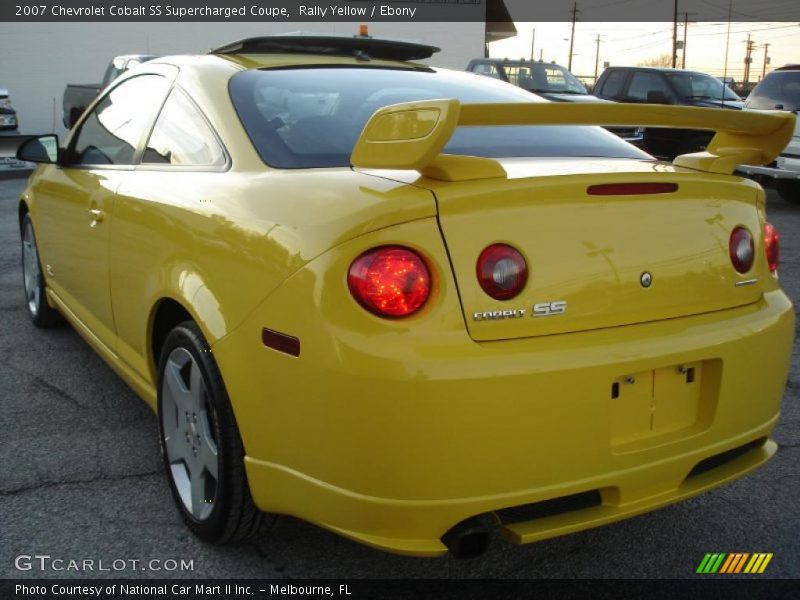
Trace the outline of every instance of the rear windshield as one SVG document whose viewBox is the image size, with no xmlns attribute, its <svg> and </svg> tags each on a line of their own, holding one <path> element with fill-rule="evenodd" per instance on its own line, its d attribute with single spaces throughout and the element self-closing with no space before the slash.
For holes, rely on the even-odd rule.
<svg viewBox="0 0 800 600">
<path fill-rule="evenodd" d="M 768 75 L 749 95 L 746 102 L 746 106 L 753 109 L 768 110 L 778 109 L 783 110 L 800 110 L 800 71 L 776 71 Z"/>
<path fill-rule="evenodd" d="M 506 83 L 466 73 L 428 69 L 346 68 L 325 67 L 258 70 L 245 71 L 233 77 L 230 84 L 230 92 L 233 103 L 253 143 L 264 162 L 276 168 L 349 167 L 352 150 L 359 135 L 370 116 L 381 107 L 403 102 L 454 97 L 465 103 L 506 102 L 545 102 L 542 98 Z M 512 127 L 471 127 L 458 129 L 445 149 L 445 153 L 494 158 L 507 157 L 602 157 L 647 159 L 651 157 L 600 127 L 560 126 L 516 126 Z"/>
</svg>

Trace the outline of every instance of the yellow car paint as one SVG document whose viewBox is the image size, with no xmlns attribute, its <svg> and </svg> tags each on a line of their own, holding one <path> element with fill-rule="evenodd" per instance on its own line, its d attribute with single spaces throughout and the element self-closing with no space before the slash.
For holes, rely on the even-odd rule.
<svg viewBox="0 0 800 600">
<path fill-rule="evenodd" d="M 152 345 L 154 316 L 164 301 L 177 302 L 197 321 L 220 368 L 244 442 L 248 479 L 254 500 L 262 510 L 295 515 L 372 546 L 399 553 L 434 556 L 447 552 L 440 536 L 470 516 L 596 490 L 601 505 L 542 519 L 502 524 L 505 536 L 520 544 L 640 514 L 719 485 L 758 467 L 776 451 L 768 438 L 777 421 L 794 335 L 794 309 L 767 268 L 761 233 L 765 220 L 763 191 L 751 182 L 716 172 L 745 157 L 767 159 L 792 120 L 701 109 L 721 132 L 705 157 L 675 161 L 684 165 L 616 159 L 464 159 L 437 154 L 452 132 L 452 102 L 435 104 L 446 127 L 431 126 L 430 113 L 391 117 L 370 130 L 354 152 L 354 168 L 277 170 L 263 165 L 226 94 L 229 78 L 244 69 L 328 64 L 358 66 L 354 57 L 252 56 L 176 58 L 178 84 L 197 102 L 228 152 L 229 166 L 205 173 L 138 166 L 127 169 L 74 169 L 43 165 L 33 174 L 23 199 L 38 231 L 50 300 L 136 392 L 155 408 L 157 373 Z M 385 320 L 366 312 L 347 291 L 347 268 L 364 251 L 385 244 L 403 244 L 421 253 L 431 270 L 433 293 L 423 309 L 407 319 Z M 508 305 L 480 295 L 473 264 L 480 249 L 497 240 L 520 244 L 531 265 L 531 278 L 519 305 L 568 297 L 571 313 L 547 323 L 474 322 L 470 312 Z M 580 105 L 538 105 L 508 118 L 529 120 L 537 109 L 544 122 L 685 123 L 692 111 L 606 106 L 597 118 Z M 739 277 L 723 259 L 731 226 L 745 225 L 757 240 L 754 272 Z M 672 195 L 587 198 L 588 184 L 678 182 L 679 190 Z M 300 339 L 299 358 L 264 347 L 260 338 L 264 326 Z M 382 154 L 364 150 L 368 140 L 383 144 L 396 130 L 417 149 Z M 719 467 L 689 478 L 702 460 L 756 442 L 747 452 Z M 635 257 L 656 272 L 652 296 L 643 296 Z M 492 108 L 459 106 L 460 117 L 485 122 Z M 84 217 L 61 229 L 59 212 L 72 204 Z M 681 264 L 675 246 L 689 245 L 699 258 Z M 66 244 L 75 244 L 69 263 L 58 254 Z M 404 66 L 376 60 L 371 66 Z M 737 288 L 748 277 L 758 282 Z"/>
<path fill-rule="evenodd" d="M 392 105 L 378 110 L 367 123 L 353 151 L 352 162 L 356 167 L 383 169 L 423 169 L 435 160 L 458 127 L 480 126 L 541 125 L 627 125 L 636 124 L 640 126 L 709 129 L 718 131 L 705 152 L 676 157 L 675 164 L 709 172 L 731 174 L 739 164 L 767 164 L 776 158 L 793 136 L 795 116 L 792 112 L 781 113 L 752 111 L 753 115 L 722 109 L 621 104 L 563 103 L 461 104 L 455 98 Z"/>
</svg>

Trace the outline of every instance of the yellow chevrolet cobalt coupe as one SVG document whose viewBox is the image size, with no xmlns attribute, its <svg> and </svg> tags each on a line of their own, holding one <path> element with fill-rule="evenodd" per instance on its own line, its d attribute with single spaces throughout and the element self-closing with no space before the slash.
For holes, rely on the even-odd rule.
<svg viewBox="0 0 800 600">
<path fill-rule="evenodd" d="M 730 175 L 738 164 L 768 163 L 784 148 L 794 130 L 794 115 L 662 106 L 555 104 L 500 81 L 421 65 L 437 48 L 373 38 L 296 35 L 247 39 L 202 55 L 155 59 L 121 77 L 88 108 L 63 145 L 52 135 L 34 139 L 19 148 L 19 158 L 41 162 L 19 202 L 25 297 L 34 326 L 49 327 L 63 317 L 157 413 L 165 468 L 175 501 L 189 527 L 205 541 L 226 542 L 255 534 L 270 514 L 294 515 L 376 548 L 409 555 L 475 555 L 483 551 L 494 527 L 513 543 L 528 543 L 640 514 L 708 490 L 758 468 L 777 451 L 770 434 L 776 424 L 793 342 L 795 313 L 778 284 L 778 232 L 766 221 L 764 192 L 756 183 Z M 717 132 L 706 151 L 660 163 L 600 126 L 705 128 Z"/>
</svg>

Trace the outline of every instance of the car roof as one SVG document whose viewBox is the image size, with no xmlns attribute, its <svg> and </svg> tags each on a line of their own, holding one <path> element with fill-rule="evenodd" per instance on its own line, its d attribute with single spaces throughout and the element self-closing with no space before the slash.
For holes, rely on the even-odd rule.
<svg viewBox="0 0 800 600">
<path fill-rule="evenodd" d="M 548 62 L 540 60 L 517 59 L 501 58 L 475 58 L 469 62 L 480 62 L 495 63 L 507 65 L 532 65 L 555 66 L 567 69 L 560 64 L 553 62 Z"/>
<path fill-rule="evenodd" d="M 781 67 L 774 69 L 774 71 L 785 71 L 800 70 L 800 64 L 788 64 Z"/>
<path fill-rule="evenodd" d="M 670 73 L 685 73 L 692 74 L 707 75 L 707 73 L 679 68 L 663 67 L 629 66 L 631 67 L 619 66 L 613 66 L 606 69 L 607 70 L 633 70 L 646 71 Z"/>
</svg>

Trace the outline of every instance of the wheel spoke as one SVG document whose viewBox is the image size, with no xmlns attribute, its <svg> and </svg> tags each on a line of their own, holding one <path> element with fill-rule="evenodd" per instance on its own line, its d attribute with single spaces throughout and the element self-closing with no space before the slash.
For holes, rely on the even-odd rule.
<svg viewBox="0 0 800 600">
<path fill-rule="evenodd" d="M 191 500 L 191 480 L 187 466 L 184 462 L 180 462 L 171 465 L 169 469 L 170 474 L 176 489 L 184 505 L 188 510 Z"/>
<path fill-rule="evenodd" d="M 199 462 L 208 474 L 216 481 L 218 480 L 218 451 L 216 443 L 211 435 L 210 425 L 206 410 L 202 410 L 198 417 L 198 436 L 200 437 L 199 444 L 198 458 Z"/>
<path fill-rule="evenodd" d="M 205 498 L 205 475 L 198 469 L 190 473 L 191 481 L 191 505 L 190 512 L 197 518 L 201 518 L 207 506 L 207 501 L 211 499 Z"/>
<path fill-rule="evenodd" d="M 164 375 L 166 387 L 164 391 L 178 410 L 179 415 L 184 412 L 190 409 L 189 405 L 191 401 L 190 397 L 192 393 L 185 386 L 181 373 L 182 365 L 170 360 L 167 363 Z"/>
<path fill-rule="evenodd" d="M 164 441 L 168 459 L 170 464 L 182 461 L 188 462 L 191 451 L 191 447 L 187 440 L 185 435 L 182 436 L 180 431 L 175 427 L 175 430 L 167 434 Z"/>
<path fill-rule="evenodd" d="M 204 396 L 205 392 L 202 375 L 199 366 L 192 360 L 189 378 L 189 386 L 188 390 L 192 401 L 192 410 L 195 412 L 199 412 L 204 403 Z"/>
</svg>

